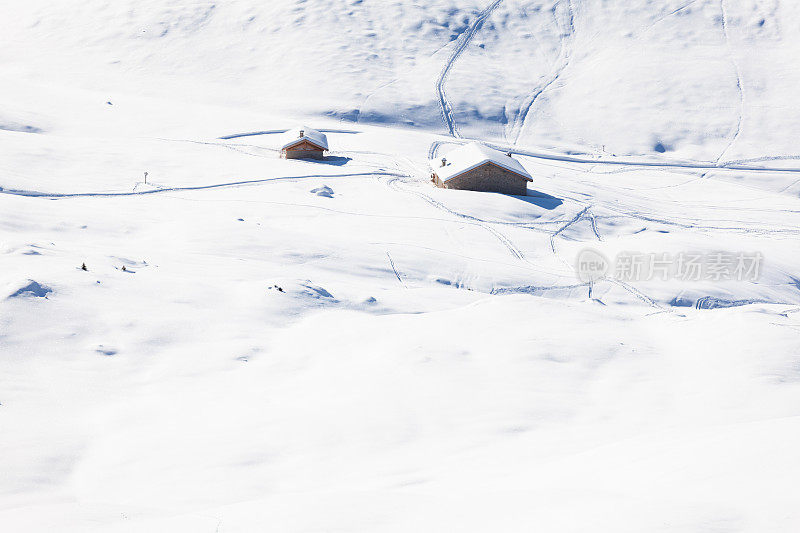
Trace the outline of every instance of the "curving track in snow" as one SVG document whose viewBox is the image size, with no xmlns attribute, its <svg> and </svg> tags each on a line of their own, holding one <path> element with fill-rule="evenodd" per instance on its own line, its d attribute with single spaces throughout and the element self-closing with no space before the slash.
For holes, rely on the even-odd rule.
<svg viewBox="0 0 800 533">
<path fill-rule="evenodd" d="M 139 191 L 101 192 L 55 193 L 29 190 L 9 189 L 0 188 L 0 194 L 51 199 L 97 197 L 116 197 L 139 196 L 166 193 L 171 192 L 194 191 L 254 185 L 272 182 L 319 178 L 330 178 L 368 176 L 372 177 L 376 175 L 391 176 L 404 176 L 404 174 L 398 174 L 390 172 L 379 172 L 372 171 L 359 173 L 339 174 L 315 174 L 277 177 L 251 180 L 247 180 L 197 186 L 175 187 L 168 187 Z"/>
<path fill-rule="evenodd" d="M 532 93 L 526 98 L 515 118 L 511 131 L 514 145 L 518 142 L 524 128 L 529 113 L 541 95 L 559 79 L 564 70 L 568 67 L 570 59 L 572 42 L 575 30 L 574 23 L 574 12 L 571 0 L 566 0 L 556 4 L 552 9 L 553 15 L 561 31 L 559 56 L 556 61 L 556 67 L 543 83 L 536 87 Z M 564 6 L 565 14 L 560 16 L 559 11 L 559 6 Z"/>
<path fill-rule="evenodd" d="M 580 157 L 562 154 L 556 154 L 533 151 L 511 146 L 481 141 L 488 146 L 506 152 L 535 159 L 573 163 L 627 167 L 670 168 L 702 170 L 724 170 L 757 172 L 800 173 L 800 167 L 773 167 L 748 165 L 733 161 L 725 163 L 682 161 L 640 161 L 624 158 L 606 159 L 586 157 Z M 463 144 L 471 141 L 467 139 L 460 139 L 456 141 L 434 141 L 431 145 L 428 152 L 429 159 L 435 158 L 439 148 L 443 144 Z M 765 160 L 774 160 L 770 158 Z"/>
<path fill-rule="evenodd" d="M 481 11 L 475 19 L 457 39 L 455 48 L 448 58 L 436 82 L 436 90 L 440 105 L 443 120 L 450 134 L 455 137 L 460 138 L 461 136 L 458 130 L 453 114 L 453 109 L 445 90 L 445 83 L 451 69 L 456 61 L 464 51 L 477 32 L 482 26 L 485 21 L 497 7 L 501 4 L 503 0 L 495 0 L 491 4 Z"/>
<path fill-rule="evenodd" d="M 721 152 L 716 161 L 718 163 L 722 161 L 725 155 L 733 146 L 741 135 L 745 105 L 745 95 L 743 83 L 743 77 L 741 68 L 735 57 L 734 51 L 731 42 L 729 28 L 729 18 L 725 0 L 720 0 L 720 8 L 722 15 L 721 23 L 727 48 L 735 71 L 737 88 L 739 96 L 739 111 L 736 125 L 734 126 L 732 134 L 724 150 Z"/>
</svg>

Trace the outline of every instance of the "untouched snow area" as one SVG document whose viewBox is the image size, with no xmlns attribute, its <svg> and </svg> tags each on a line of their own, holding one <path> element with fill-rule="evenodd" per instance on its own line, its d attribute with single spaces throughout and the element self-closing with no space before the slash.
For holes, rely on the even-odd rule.
<svg viewBox="0 0 800 533">
<path fill-rule="evenodd" d="M 176 532 L 327 531 L 787 532 L 800 529 L 800 460 L 800 149 L 799 68 L 800 4 L 779 0 L 343 1 L 0 1 L 0 461 L 0 523 L 6 531 Z M 473 139 L 512 154 L 533 178 L 526 197 L 434 189 L 429 180 L 428 162 Z M 587 249 L 610 260 L 635 254 L 745 254 L 762 259 L 757 277 L 585 277 L 579 269 Z M 324 161 L 280 160 L 281 132 L 305 123 L 326 134 L 331 150 Z"/>
</svg>

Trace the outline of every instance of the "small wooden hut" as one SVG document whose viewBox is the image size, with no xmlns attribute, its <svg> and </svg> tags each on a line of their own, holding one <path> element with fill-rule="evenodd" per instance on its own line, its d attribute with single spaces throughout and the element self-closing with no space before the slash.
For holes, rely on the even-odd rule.
<svg viewBox="0 0 800 533">
<path fill-rule="evenodd" d="M 470 143 L 447 153 L 445 157 L 434 159 L 429 162 L 432 171 L 431 180 L 436 186 L 447 189 L 456 189 L 486 192 L 493 192 L 524 197 L 527 193 L 527 183 L 534 181 L 521 164 L 510 155 L 478 143 Z"/>
<path fill-rule="evenodd" d="M 306 127 L 300 127 L 285 132 L 282 136 L 281 157 L 285 159 L 301 159 L 305 158 L 322 159 L 324 155 L 324 152 L 328 150 L 328 142 L 325 134 L 313 129 Z"/>
</svg>

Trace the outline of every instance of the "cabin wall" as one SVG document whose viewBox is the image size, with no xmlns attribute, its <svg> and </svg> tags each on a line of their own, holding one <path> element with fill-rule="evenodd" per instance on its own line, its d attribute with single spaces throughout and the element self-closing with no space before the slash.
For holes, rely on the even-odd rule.
<svg viewBox="0 0 800 533">
<path fill-rule="evenodd" d="M 495 192 L 508 195 L 525 196 L 527 192 L 527 180 L 517 174 L 492 164 L 485 164 L 447 182 L 441 182 L 438 178 L 434 181 L 437 186 L 449 189 L 468 190 L 483 192 Z"/>
<path fill-rule="evenodd" d="M 324 153 L 323 151 L 317 149 L 313 150 L 300 150 L 288 149 L 283 151 L 281 155 L 285 159 L 304 159 L 308 158 L 315 159 L 323 159 Z"/>
<path fill-rule="evenodd" d="M 301 159 L 305 158 L 322 159 L 324 154 L 324 151 L 313 145 L 303 141 L 302 143 L 292 146 L 281 151 L 281 156 L 286 159 Z"/>
</svg>

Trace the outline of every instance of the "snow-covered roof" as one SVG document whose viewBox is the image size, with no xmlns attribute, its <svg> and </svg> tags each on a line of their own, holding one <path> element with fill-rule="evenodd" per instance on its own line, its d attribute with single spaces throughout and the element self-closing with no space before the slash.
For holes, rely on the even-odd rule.
<svg viewBox="0 0 800 533">
<path fill-rule="evenodd" d="M 430 160 L 429 164 L 441 181 L 445 182 L 463 174 L 486 163 L 492 163 L 519 175 L 531 182 L 531 177 L 518 161 L 507 154 L 479 143 L 473 142 L 451 151 L 445 155 L 446 165 L 442 167 L 442 157 Z"/>
<path fill-rule="evenodd" d="M 311 128 L 302 126 L 289 130 L 281 135 L 281 148 L 282 150 L 296 144 L 301 140 L 305 140 L 325 150 L 328 150 L 328 145 L 327 138 L 325 134 Z"/>
</svg>

